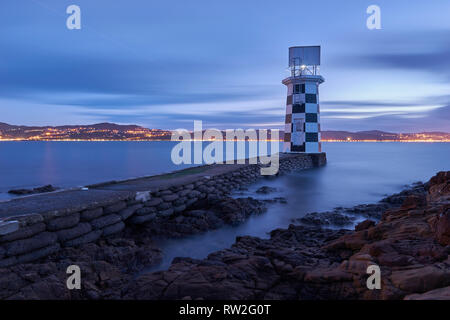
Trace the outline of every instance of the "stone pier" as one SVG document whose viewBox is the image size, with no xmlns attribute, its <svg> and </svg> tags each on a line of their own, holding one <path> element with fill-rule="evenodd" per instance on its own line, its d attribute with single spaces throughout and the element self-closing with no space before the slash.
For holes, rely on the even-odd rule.
<svg viewBox="0 0 450 320">
<path fill-rule="evenodd" d="M 260 164 L 242 164 L 222 165 L 217 164 L 189 168 L 168 174 L 121 181 L 106 182 L 81 188 L 23 197 L 7 201 L 0 202 L 0 268 L 36 260 L 56 252 L 62 247 L 78 246 L 87 243 L 96 241 L 102 237 L 111 237 L 121 232 L 130 224 L 145 224 L 159 216 L 168 217 L 181 213 L 200 200 L 212 195 L 223 196 L 260 178 Z M 321 166 L 326 163 L 326 153 L 310 154 L 297 153 L 299 154 L 281 154 L 279 174 L 294 170 L 301 170 Z"/>
</svg>

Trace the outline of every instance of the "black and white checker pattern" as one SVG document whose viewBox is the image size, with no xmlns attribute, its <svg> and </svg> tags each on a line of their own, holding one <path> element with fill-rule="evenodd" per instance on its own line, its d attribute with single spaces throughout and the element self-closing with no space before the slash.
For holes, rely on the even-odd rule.
<svg viewBox="0 0 450 320">
<path fill-rule="evenodd" d="M 286 83 L 288 91 L 286 110 L 285 129 L 284 150 L 288 152 L 301 152 L 314 153 L 321 152 L 320 133 L 320 115 L 318 89 L 319 82 L 311 80 L 291 78 L 292 80 Z"/>
</svg>

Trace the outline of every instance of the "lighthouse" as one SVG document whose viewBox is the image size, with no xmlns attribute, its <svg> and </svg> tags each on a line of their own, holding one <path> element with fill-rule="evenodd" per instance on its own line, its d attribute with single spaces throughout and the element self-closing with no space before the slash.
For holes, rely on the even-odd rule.
<svg viewBox="0 0 450 320">
<path fill-rule="evenodd" d="M 284 146 L 284 151 L 290 152 L 321 153 L 320 130 L 319 85 L 325 80 L 320 74 L 320 46 L 297 46 L 289 48 L 289 70 L 290 76 L 284 79 L 282 83 L 287 86 L 287 95 L 285 125 Z"/>
</svg>

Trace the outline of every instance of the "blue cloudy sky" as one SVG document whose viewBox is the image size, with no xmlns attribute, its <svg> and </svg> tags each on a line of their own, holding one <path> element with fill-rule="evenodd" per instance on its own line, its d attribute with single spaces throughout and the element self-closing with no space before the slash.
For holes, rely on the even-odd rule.
<svg viewBox="0 0 450 320">
<path fill-rule="evenodd" d="M 182 128 L 192 129 L 192 120 L 203 120 L 206 127 L 231 128 L 280 127 L 284 119 L 286 89 L 280 82 L 287 74 L 288 47 L 295 45 L 322 45 L 322 74 L 326 80 L 320 90 L 322 128 L 326 130 L 367 130 L 378 129 L 396 132 L 427 131 L 450 131 L 450 1 L 436 0 L 421 1 L 401 0 L 318 0 L 314 1 L 216 0 L 169 1 L 141 0 L 2 0 L 0 4 L 0 122 L 31 125 L 87 124 L 99 122 L 134 123 L 148 127 L 169 129 Z M 81 7 L 82 30 L 67 30 L 66 25 L 66 7 L 72 3 Z M 367 30 L 366 25 L 366 7 L 375 3 L 381 7 L 381 30 Z"/>
</svg>

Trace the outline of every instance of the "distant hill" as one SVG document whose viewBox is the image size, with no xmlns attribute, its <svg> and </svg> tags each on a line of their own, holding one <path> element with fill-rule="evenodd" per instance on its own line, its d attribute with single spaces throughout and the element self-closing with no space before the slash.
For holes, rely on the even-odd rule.
<svg viewBox="0 0 450 320">
<path fill-rule="evenodd" d="M 0 122 L 0 140 L 28 140 L 33 141 L 44 140 L 129 140 L 133 141 L 146 140 L 171 140 L 171 131 L 158 129 L 150 129 L 135 125 L 121 125 L 113 123 L 100 123 L 89 125 L 74 125 L 52 126 L 28 126 L 12 125 Z M 385 132 L 377 130 L 371 130 L 369 131 L 350 132 L 348 131 L 321 131 L 321 137 L 323 141 L 445 141 L 450 142 L 450 133 L 440 132 L 398 133 Z M 284 132 L 280 130 L 280 140 L 284 139 Z M 267 138 L 270 138 L 270 130 Z M 222 133 L 225 138 L 225 132 Z"/>
<path fill-rule="evenodd" d="M 349 140 L 349 138 L 352 140 L 394 140 L 398 139 L 399 134 L 395 133 L 385 132 L 377 130 L 372 130 L 370 131 L 360 131 L 356 132 L 340 131 L 323 131 L 321 134 L 322 139 L 327 140 Z"/>
<path fill-rule="evenodd" d="M 67 140 L 169 140 L 171 136 L 171 132 L 166 130 L 144 128 L 136 125 L 122 125 L 111 123 L 101 123 L 89 125 L 74 125 L 52 126 L 45 126 L 41 127 L 35 126 L 23 126 L 11 125 L 4 123 L 0 123 L 0 138 L 3 140 Z"/>
<path fill-rule="evenodd" d="M 321 139 L 327 141 L 327 140 L 336 141 L 450 141 L 450 133 L 438 132 L 430 132 L 408 133 L 397 133 L 385 132 L 377 130 L 373 130 L 369 131 L 360 131 L 356 132 L 340 131 L 321 131 Z"/>
</svg>

